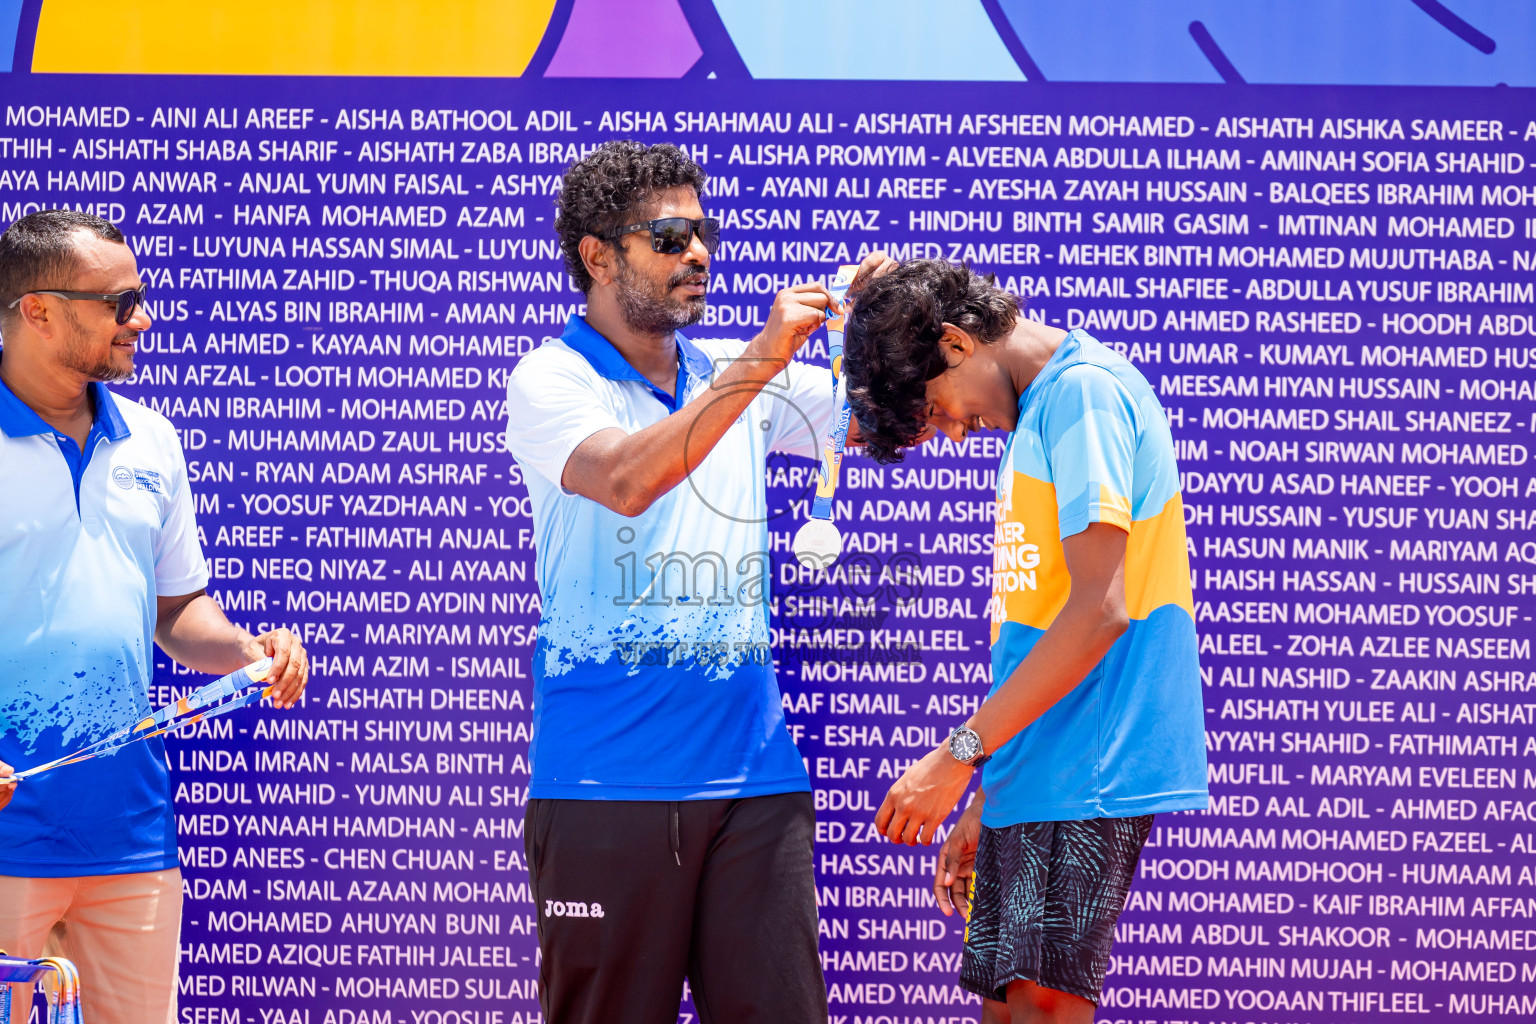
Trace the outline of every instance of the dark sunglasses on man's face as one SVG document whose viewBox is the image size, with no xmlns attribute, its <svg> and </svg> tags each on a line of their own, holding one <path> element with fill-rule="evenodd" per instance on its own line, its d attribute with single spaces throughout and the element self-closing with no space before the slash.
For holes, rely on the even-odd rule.
<svg viewBox="0 0 1536 1024">
<path fill-rule="evenodd" d="M 608 237 L 616 239 L 626 234 L 644 230 L 649 232 L 652 251 L 663 254 L 678 254 L 687 250 L 695 233 L 698 237 L 706 252 L 712 254 L 718 249 L 720 241 L 720 223 L 717 217 L 705 217 L 694 219 L 679 217 L 667 217 L 623 226 L 612 231 Z"/>
<path fill-rule="evenodd" d="M 128 289 L 118 293 L 101 293 L 47 289 L 37 289 L 27 293 L 10 303 L 8 308 L 15 308 L 26 294 L 48 294 L 72 300 L 96 300 L 115 303 L 115 320 L 118 325 L 126 324 L 133 316 L 135 309 L 144 304 L 147 285 L 142 285 L 136 289 Z"/>
</svg>

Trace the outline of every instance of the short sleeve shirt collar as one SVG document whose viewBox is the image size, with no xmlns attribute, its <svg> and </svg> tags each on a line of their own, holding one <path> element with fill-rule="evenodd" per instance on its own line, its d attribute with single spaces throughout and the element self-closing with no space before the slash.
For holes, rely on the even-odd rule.
<svg viewBox="0 0 1536 1024">
<path fill-rule="evenodd" d="M 1027 404 L 1067 366 L 1080 347 L 1085 336 L 1079 329 L 1073 329 L 1068 333 L 1035 377 L 1019 396 L 1018 407 L 1021 414 Z"/>
<path fill-rule="evenodd" d="M 56 432 L 0 380 L 0 428 L 8 437 L 17 438 Z M 92 432 L 114 442 L 130 437 L 130 431 L 110 392 L 102 382 L 93 382 L 88 385 L 93 399 L 94 414 Z"/>
<path fill-rule="evenodd" d="M 689 389 L 687 385 L 708 375 L 711 365 L 709 358 L 680 332 L 674 332 L 684 379 L 680 379 L 674 396 L 656 387 L 631 365 L 613 345 L 579 315 L 572 314 L 560 339 L 565 345 L 582 356 L 602 376 L 611 380 L 635 381 L 646 386 L 657 399 L 674 412 L 682 407 Z"/>
</svg>

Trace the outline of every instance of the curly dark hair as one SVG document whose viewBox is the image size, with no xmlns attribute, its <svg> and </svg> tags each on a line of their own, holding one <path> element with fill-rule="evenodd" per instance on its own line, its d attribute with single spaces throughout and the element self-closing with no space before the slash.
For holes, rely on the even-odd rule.
<svg viewBox="0 0 1536 1024">
<path fill-rule="evenodd" d="M 707 178 L 706 172 L 678 147 L 665 143 L 648 146 L 631 140 L 611 140 L 567 169 L 556 205 L 555 225 L 567 270 L 581 291 L 588 292 L 593 281 L 580 256 L 579 243 L 587 235 L 603 236 L 607 232 L 631 221 L 641 207 L 655 200 L 659 192 L 678 187 L 689 187 L 702 196 Z"/>
<path fill-rule="evenodd" d="M 880 463 L 898 462 L 926 427 L 926 384 L 946 371 L 948 363 L 938 347 L 946 322 L 987 343 L 994 343 L 1015 328 L 1022 300 L 997 286 L 995 277 L 941 260 L 911 260 L 869 283 L 857 296 L 846 326 L 843 371 L 849 401 L 865 439 L 868 453 Z"/>
<path fill-rule="evenodd" d="M 84 230 L 115 243 L 125 244 L 125 237 L 115 225 L 95 215 L 78 210 L 52 209 L 35 211 L 17 220 L 0 235 L 0 322 L 12 325 L 21 313 L 8 305 L 14 300 L 35 289 L 68 287 L 79 266 L 77 231 Z"/>
</svg>

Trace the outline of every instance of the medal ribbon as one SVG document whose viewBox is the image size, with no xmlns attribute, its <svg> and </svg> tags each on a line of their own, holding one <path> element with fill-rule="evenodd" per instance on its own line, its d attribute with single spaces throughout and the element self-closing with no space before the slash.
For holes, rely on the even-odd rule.
<svg viewBox="0 0 1536 1024">
<path fill-rule="evenodd" d="M 272 665 L 271 658 L 264 658 L 195 690 L 138 722 L 70 754 L 14 774 L 11 779 L 22 780 L 65 765 L 109 754 L 138 741 L 173 733 L 203 721 L 256 703 L 271 693 L 271 687 L 264 684 Z"/>
<path fill-rule="evenodd" d="M 47 1024 L 83 1024 L 81 1009 L 79 975 L 74 963 L 67 959 L 50 957 L 32 960 L 0 955 L 0 1021 L 9 1022 L 12 1002 L 12 984 L 26 984 L 45 980 L 49 1006 Z"/>
<path fill-rule="evenodd" d="M 846 308 L 844 312 L 827 320 L 828 350 L 833 378 L 833 413 L 819 466 L 817 485 L 810 513 L 811 518 L 830 521 L 851 414 L 845 391 L 841 386 L 841 375 Z M 845 265 L 840 267 L 829 286 L 829 290 L 841 304 L 853 280 L 858 265 Z"/>
</svg>

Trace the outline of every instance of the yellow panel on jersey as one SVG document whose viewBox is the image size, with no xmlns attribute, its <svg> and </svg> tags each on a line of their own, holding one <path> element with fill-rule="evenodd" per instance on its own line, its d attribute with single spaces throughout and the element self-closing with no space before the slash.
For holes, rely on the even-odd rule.
<svg viewBox="0 0 1536 1024">
<path fill-rule="evenodd" d="M 1167 605 L 1179 606 L 1194 618 L 1193 600 L 1181 494 L 1175 493 L 1155 516 L 1132 524 L 1127 542 L 1125 581 L 1127 610 L 1131 619 L 1145 619 L 1157 608 Z"/>
<path fill-rule="evenodd" d="M 1132 520 L 1132 507 L 1129 499 L 1112 491 L 1101 483 L 1099 500 L 1100 514 L 1099 521 L 1118 526 L 1124 530 L 1130 531 Z"/>
<path fill-rule="evenodd" d="M 1065 559 L 1057 524 L 1055 489 L 1050 483 L 1014 472 L 1010 507 L 1006 519 L 1000 506 L 994 541 L 992 620 L 992 642 L 996 642 L 1001 624 L 1005 621 L 1028 624 L 1042 630 L 1047 629 L 1064 604 L 1070 590 L 1070 579 L 1065 570 Z"/>
</svg>

